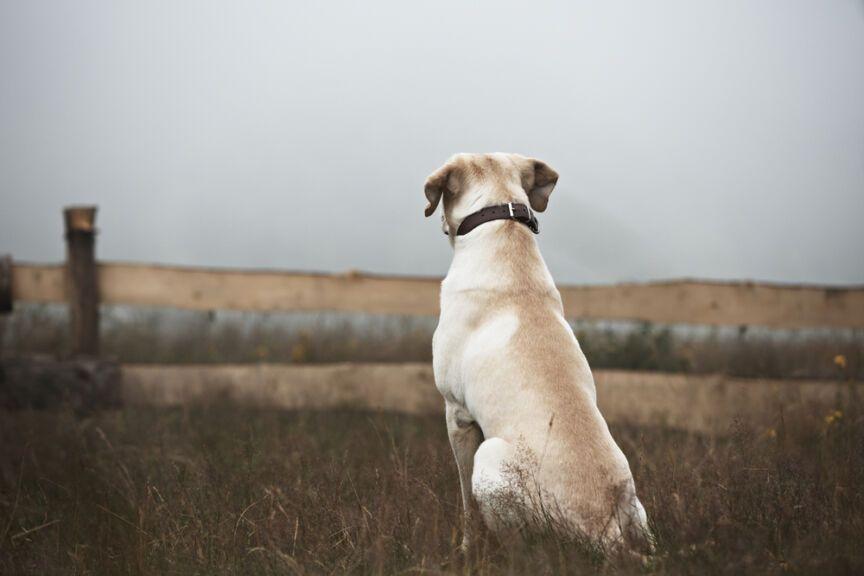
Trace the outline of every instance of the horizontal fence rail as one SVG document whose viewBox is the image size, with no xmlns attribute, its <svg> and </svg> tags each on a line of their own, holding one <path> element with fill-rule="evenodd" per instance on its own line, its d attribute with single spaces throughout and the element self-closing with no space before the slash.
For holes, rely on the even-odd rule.
<svg viewBox="0 0 864 576">
<path fill-rule="evenodd" d="M 226 402 L 238 406 L 273 409 L 359 409 L 388 411 L 416 415 L 443 413 L 444 402 L 436 388 L 431 365 L 420 363 L 394 364 L 346 364 L 323 365 L 121 365 L 123 402 L 130 405 L 189 406 Z M 760 379 L 741 379 L 715 376 L 597 370 L 594 374 L 599 407 L 607 421 L 617 424 L 666 427 L 705 434 L 724 435 L 732 431 L 736 422 L 759 427 L 771 427 L 785 420 L 800 422 L 814 419 L 817 424 L 855 396 L 864 393 L 864 384 L 826 381 L 783 381 Z"/>
<path fill-rule="evenodd" d="M 315 365 L 281 364 L 124 364 L 102 359 L 53 359 L 43 356 L 0 358 L 0 409 L 40 409 L 63 406 L 84 414 L 97 409 L 144 406 L 165 407 L 224 406 L 273 410 L 344 410 L 381 411 L 413 415 L 442 415 L 445 403 L 435 386 L 432 366 L 428 363 L 344 363 Z M 784 380 L 600 369 L 593 371 L 599 408 L 610 423 L 623 425 L 661 427 L 717 436 L 725 435 L 742 427 L 779 434 L 784 426 L 806 426 L 812 430 L 826 430 L 833 422 L 845 417 L 855 418 L 864 395 L 864 382 L 829 380 Z"/>
<path fill-rule="evenodd" d="M 100 305 L 126 305 L 208 311 L 229 310 L 262 312 L 329 311 L 431 316 L 439 313 L 440 278 L 418 278 L 359 274 L 324 274 L 220 269 L 100 262 L 95 259 L 96 206 L 75 206 L 64 209 L 67 261 L 62 264 L 31 264 L 0 257 L 0 314 L 11 311 L 15 302 L 67 304 L 74 359 L 59 362 L 41 359 L 0 358 L 0 406 L 41 406 L 51 398 L 85 411 L 94 406 L 146 405 L 181 406 L 227 401 L 241 406 L 288 409 L 371 409 L 413 414 L 440 414 L 444 406 L 428 364 L 232 365 L 120 365 L 99 355 Z M 600 286 L 560 286 L 565 315 L 572 319 L 643 321 L 656 323 L 768 327 L 778 329 L 827 328 L 864 329 L 864 287 L 831 287 L 682 280 L 678 281 Z M 600 408 L 610 422 L 631 425 L 665 426 L 698 433 L 726 434 L 738 419 L 769 428 L 785 418 L 810 419 L 822 427 L 840 412 L 839 406 L 864 394 L 864 383 L 739 379 L 716 376 L 598 370 L 594 372 Z"/>
<path fill-rule="evenodd" d="M 197 310 L 292 311 L 324 310 L 405 315 L 437 315 L 439 308 L 439 279 L 368 275 L 359 273 L 329 274 L 231 270 L 118 263 L 99 263 L 97 267 L 99 295 L 101 304 L 135 305 Z M 626 320 L 674 324 L 749 325 L 786 329 L 817 327 L 840 328 L 864 328 L 864 287 L 845 288 L 751 283 L 714 282 L 684 280 L 680 281 L 602 286 L 560 286 L 566 316 L 575 319 Z M 12 262 L 12 300 L 22 302 L 65 303 L 67 295 L 64 265 L 44 265 Z"/>
</svg>

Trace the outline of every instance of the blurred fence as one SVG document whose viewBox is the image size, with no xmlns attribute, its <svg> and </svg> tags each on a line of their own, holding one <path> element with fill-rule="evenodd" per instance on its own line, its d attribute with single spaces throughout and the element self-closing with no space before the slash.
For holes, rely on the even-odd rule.
<svg viewBox="0 0 864 576">
<path fill-rule="evenodd" d="M 421 278 L 367 275 L 358 273 L 334 274 L 231 270 L 118 263 L 99 263 L 96 267 L 99 303 L 199 310 L 290 311 L 324 310 L 405 315 L 438 315 L 440 278 Z M 570 319 L 629 320 L 669 324 L 744 325 L 788 329 L 819 327 L 844 328 L 864 328 L 864 289 L 785 285 L 744 282 L 681 281 L 597 286 L 560 286 L 565 314 Z M 12 262 L 11 299 L 22 302 L 65 303 L 69 298 L 66 266 L 62 264 L 44 265 Z"/>
<path fill-rule="evenodd" d="M 70 335 L 76 355 L 99 356 L 99 308 L 101 304 L 144 306 L 198 310 L 297 311 L 321 310 L 404 315 L 437 315 L 440 279 L 366 275 L 357 273 L 331 274 L 230 270 L 98 262 L 95 258 L 95 207 L 79 207 L 65 210 L 67 261 L 63 264 L 18 263 L 9 257 L 0 259 L 0 308 L 11 312 L 14 302 L 67 303 L 70 310 Z M 599 286 L 560 286 L 566 316 L 571 319 L 625 320 L 672 324 L 759 326 L 781 329 L 825 328 L 864 329 L 864 287 L 849 288 L 682 280 L 669 282 Z M 428 365 L 348 365 L 326 367 L 123 367 L 124 395 L 138 402 L 165 404 L 200 401 L 205 392 L 240 402 L 302 407 L 351 405 L 414 412 L 440 409 Z M 785 384 L 774 381 L 755 392 L 758 383 L 697 377 L 598 371 L 598 394 L 602 408 L 618 421 L 666 423 L 693 430 L 715 430 L 737 413 L 765 410 L 768 397 L 805 402 L 838 392 L 832 387 L 823 387 L 816 393 L 810 384 Z"/>
<path fill-rule="evenodd" d="M 423 363 L 391 364 L 359 364 L 342 363 L 327 365 L 197 365 L 175 366 L 123 365 L 122 400 L 131 405 L 183 406 L 225 403 L 268 409 L 363 409 L 393 411 L 411 414 L 443 414 L 444 404 L 435 386 L 431 365 Z M 864 393 L 864 385 L 829 381 L 782 381 L 766 379 L 743 379 L 718 376 L 636 372 L 613 370 L 594 370 L 598 404 L 607 421 L 614 424 L 659 426 L 699 433 L 722 435 L 732 430 L 737 419 L 758 427 L 768 427 L 781 420 L 821 419 Z"/>
</svg>

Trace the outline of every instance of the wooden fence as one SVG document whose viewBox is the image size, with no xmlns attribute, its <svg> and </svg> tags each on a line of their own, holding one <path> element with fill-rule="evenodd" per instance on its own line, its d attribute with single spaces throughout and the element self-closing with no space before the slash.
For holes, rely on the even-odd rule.
<svg viewBox="0 0 864 576">
<path fill-rule="evenodd" d="M 197 310 L 294 311 L 325 310 L 380 314 L 437 315 L 440 279 L 366 275 L 357 273 L 327 274 L 232 270 L 98 262 L 95 258 L 95 208 L 77 207 L 65 210 L 67 261 L 63 264 L 31 264 L 0 257 L 0 310 L 11 310 L 14 302 L 69 303 L 73 350 L 82 357 L 99 355 L 98 317 L 100 304 L 147 306 Z M 655 283 L 560 287 L 566 316 L 576 319 L 632 320 L 670 324 L 751 325 L 782 329 L 821 328 L 864 329 L 864 288 L 808 286 L 683 280 Z M 294 407 L 353 403 L 359 406 L 376 406 L 375 398 L 387 398 L 380 407 L 417 413 L 437 400 L 427 367 L 379 366 L 362 368 L 352 365 L 326 368 L 273 367 L 269 368 L 123 367 L 125 394 L 139 401 L 148 396 L 155 403 L 172 403 L 165 398 L 193 398 L 206 388 L 239 399 L 259 398 L 269 390 L 271 400 L 289 398 L 283 404 Z M 670 419 L 686 429 L 713 430 L 730 419 L 731 410 L 750 412 L 766 405 L 763 397 L 789 398 L 805 388 L 820 398 L 834 388 L 822 387 L 818 393 L 797 383 L 778 396 L 772 392 L 753 393 L 752 383 L 686 376 L 662 376 L 665 385 L 655 375 L 616 373 L 615 377 L 599 376 L 599 397 L 616 420 L 626 420 L 628 411 L 636 410 L 629 419 L 640 422 Z M 729 394 L 717 391 L 735 389 L 738 401 Z M 701 400 L 681 403 L 688 394 Z M 633 408 L 638 405 L 656 407 L 649 411 Z M 762 389 L 777 391 L 778 382 Z M 633 393 L 641 401 L 625 401 Z M 338 376 L 348 370 L 356 377 Z M 208 388 L 204 381 L 221 382 Z M 722 414 L 714 419 L 710 411 Z"/>
<path fill-rule="evenodd" d="M 329 310 L 380 314 L 437 315 L 440 278 L 419 278 L 358 274 L 318 274 L 283 272 L 229 270 L 120 263 L 99 263 L 96 271 L 100 301 L 105 304 L 138 305 L 197 310 L 293 311 L 302 310 Z M 813 327 L 864 328 L 864 289 L 680 280 L 668 282 L 603 286 L 560 286 L 567 318 L 641 321 L 670 324 L 753 325 L 789 329 Z M 12 264 L 12 298 L 17 301 L 63 303 L 69 300 L 66 266 L 16 263 Z"/>
<path fill-rule="evenodd" d="M 342 363 L 326 365 L 122 365 L 122 400 L 129 405 L 186 406 L 227 402 L 233 405 L 270 409 L 362 409 L 392 411 L 416 415 L 443 414 L 444 404 L 435 386 L 431 365 L 420 363 L 394 364 L 363 364 Z M 725 376 L 634 372 L 618 370 L 595 370 L 599 408 L 608 422 L 615 424 L 659 426 L 685 431 L 722 436 L 734 429 L 737 420 L 761 430 L 777 425 L 782 421 L 813 422 L 818 426 L 824 425 L 823 418 L 864 395 L 864 384 L 832 381 L 791 381 L 730 378 Z"/>
</svg>

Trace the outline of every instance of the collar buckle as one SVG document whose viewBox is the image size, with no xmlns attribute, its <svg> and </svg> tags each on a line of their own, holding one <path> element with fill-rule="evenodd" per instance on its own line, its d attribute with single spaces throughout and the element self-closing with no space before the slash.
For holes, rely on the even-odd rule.
<svg viewBox="0 0 864 576">
<path fill-rule="evenodd" d="M 539 234 L 539 227 L 537 219 L 532 209 L 528 205 L 519 203 L 510 202 L 493 206 L 488 206 L 465 217 L 455 232 L 456 236 L 464 235 L 483 223 L 495 220 L 507 219 L 516 221 L 527 226 L 535 234 Z"/>
</svg>

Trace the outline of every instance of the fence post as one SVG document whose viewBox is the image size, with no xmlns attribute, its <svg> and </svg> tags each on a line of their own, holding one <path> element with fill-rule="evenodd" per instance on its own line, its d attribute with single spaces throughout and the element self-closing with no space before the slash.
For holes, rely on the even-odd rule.
<svg viewBox="0 0 864 576">
<path fill-rule="evenodd" d="M 95 258 L 95 219 L 97 208 L 93 206 L 72 206 L 64 209 L 65 234 L 67 249 L 66 276 L 71 336 L 71 345 L 72 353 L 77 356 L 97 356 L 99 352 L 99 300 L 97 268 Z"/>
<path fill-rule="evenodd" d="M 12 259 L 10 255 L 0 256 L 0 351 L 5 350 L 5 343 L 7 328 L 7 318 L 13 309 L 12 280 Z M 2 386 L 5 371 L 0 367 L 0 386 Z M 0 361 L 2 361 L 3 352 L 0 352 Z"/>
<path fill-rule="evenodd" d="M 12 261 L 11 256 L 5 255 L 0 257 L 0 314 L 5 314 L 11 312 L 13 308 L 12 289 Z"/>
</svg>

